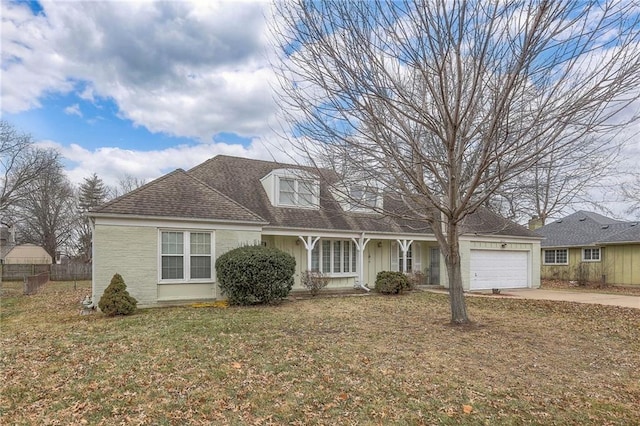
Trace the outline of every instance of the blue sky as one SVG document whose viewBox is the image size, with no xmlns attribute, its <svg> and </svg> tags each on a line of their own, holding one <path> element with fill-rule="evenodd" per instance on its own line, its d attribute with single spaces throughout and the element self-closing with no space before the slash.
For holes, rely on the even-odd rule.
<svg viewBox="0 0 640 426">
<path fill-rule="evenodd" d="M 267 1 L 71 1 L 43 0 L 39 2 L 4 1 L 0 3 L 2 19 L 2 54 L 1 105 L 2 117 L 24 132 L 31 133 L 40 144 L 58 149 L 65 158 L 66 171 L 74 184 L 95 172 L 112 186 L 126 174 L 149 181 L 177 168 L 187 169 L 220 153 L 253 158 L 289 160 L 286 142 L 278 138 L 277 109 L 274 100 L 275 75 L 269 64 L 273 57 L 266 22 L 272 19 Z M 625 154 L 625 167 L 636 170 L 640 160 L 639 126 L 625 133 L 635 135 Z M 614 193 L 597 195 L 607 199 L 613 211 L 622 211 Z"/>
<path fill-rule="evenodd" d="M 268 4 L 260 2 L 155 2 L 147 1 L 65 2 L 2 1 L 2 117 L 20 130 L 31 134 L 38 143 L 58 149 L 64 154 L 67 173 L 74 183 L 95 172 L 111 185 L 126 174 L 150 180 L 176 168 L 189 168 L 217 154 L 226 154 L 257 158 L 285 157 L 274 146 L 275 109 L 272 90 L 274 76 L 269 66 L 270 51 L 265 20 Z"/>
</svg>

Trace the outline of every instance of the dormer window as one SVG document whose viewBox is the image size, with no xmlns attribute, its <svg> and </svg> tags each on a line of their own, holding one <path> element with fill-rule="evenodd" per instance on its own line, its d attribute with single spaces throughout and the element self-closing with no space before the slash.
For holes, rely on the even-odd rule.
<svg viewBox="0 0 640 426">
<path fill-rule="evenodd" d="M 350 191 L 350 197 L 352 204 L 355 209 L 374 209 L 377 204 L 378 195 L 376 191 L 372 189 L 361 186 L 354 186 Z"/>
<path fill-rule="evenodd" d="M 290 207 L 311 209 L 315 209 L 319 207 L 319 181 L 311 174 L 302 170 L 288 169 L 278 169 L 273 171 L 261 179 L 263 187 L 268 195 L 272 205 L 279 207 Z"/>
<path fill-rule="evenodd" d="M 300 179 L 283 177 L 279 177 L 278 206 L 316 207 L 318 203 L 318 199 L 316 185 L 311 181 Z"/>
</svg>

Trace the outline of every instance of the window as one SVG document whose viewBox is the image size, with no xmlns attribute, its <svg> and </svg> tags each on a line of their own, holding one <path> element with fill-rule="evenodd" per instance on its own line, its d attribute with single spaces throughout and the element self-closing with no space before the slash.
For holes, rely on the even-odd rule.
<svg viewBox="0 0 640 426">
<path fill-rule="evenodd" d="M 406 253 L 406 262 L 405 267 L 406 265 L 406 271 L 411 271 L 413 270 L 412 266 L 412 248 L 413 244 L 410 244 Z M 403 264 L 403 251 L 398 247 L 399 252 L 398 255 L 399 263 L 399 267 L 401 268 Z"/>
<path fill-rule="evenodd" d="M 350 190 L 350 194 L 351 202 L 355 208 L 360 209 L 372 209 L 376 207 L 377 201 L 377 193 L 375 189 L 369 188 L 362 186 L 355 186 Z"/>
<path fill-rule="evenodd" d="M 208 232 L 161 231 L 161 264 L 160 279 L 170 281 L 212 280 L 212 234 Z"/>
<path fill-rule="evenodd" d="M 544 250 L 544 264 L 559 264 L 564 265 L 568 264 L 568 249 L 550 249 L 548 250 Z"/>
<path fill-rule="evenodd" d="M 316 244 L 312 252 L 312 262 L 311 266 L 313 271 L 319 271 L 325 274 L 333 274 L 356 273 L 357 253 L 356 245 L 352 241 L 346 240 L 319 240 Z"/>
<path fill-rule="evenodd" d="M 583 248 L 582 254 L 583 252 L 582 259 L 584 261 L 600 261 L 600 248 Z"/>
<path fill-rule="evenodd" d="M 313 181 L 284 177 L 280 177 L 279 180 L 278 205 L 308 207 L 314 207 L 318 205 L 318 186 Z"/>
<path fill-rule="evenodd" d="M 408 246 L 406 253 L 406 259 L 405 268 L 403 271 L 403 259 L 405 259 L 401 244 L 395 241 L 391 243 L 391 264 L 390 266 L 392 271 L 411 272 L 421 272 L 421 246 L 419 242 L 411 242 Z M 405 239 L 404 244 L 410 243 Z"/>
</svg>

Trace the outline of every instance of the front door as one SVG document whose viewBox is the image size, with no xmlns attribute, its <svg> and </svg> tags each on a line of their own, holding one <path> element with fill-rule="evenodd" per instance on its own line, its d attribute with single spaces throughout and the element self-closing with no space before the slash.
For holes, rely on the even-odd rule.
<svg viewBox="0 0 640 426">
<path fill-rule="evenodd" d="M 430 247 L 430 256 L 429 279 L 429 285 L 440 285 L 440 253 L 438 247 Z"/>
</svg>

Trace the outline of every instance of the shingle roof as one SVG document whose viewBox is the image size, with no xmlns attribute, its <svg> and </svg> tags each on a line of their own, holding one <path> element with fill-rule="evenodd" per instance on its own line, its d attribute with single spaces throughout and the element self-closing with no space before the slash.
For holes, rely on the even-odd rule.
<svg viewBox="0 0 640 426">
<path fill-rule="evenodd" d="M 267 228 L 278 229 L 323 230 L 357 232 L 432 234 L 431 228 L 426 221 L 414 219 L 401 219 L 372 214 L 345 212 L 329 191 L 332 176 L 326 172 L 320 180 L 320 209 L 304 209 L 273 206 L 260 180 L 276 169 L 297 169 L 316 174 L 315 169 L 268 161 L 226 156 L 217 156 L 187 171 L 179 169 L 103 205 L 90 212 L 95 216 L 104 214 L 220 220 L 263 224 Z M 468 233 L 533 237 L 538 237 L 534 233 L 483 208 L 468 217 L 463 225 L 463 230 Z M 408 209 L 398 198 L 387 194 L 384 198 L 385 208 L 392 206 L 396 209 Z"/>
<path fill-rule="evenodd" d="M 170 173 L 107 203 L 94 209 L 89 213 L 167 217 L 175 217 L 191 219 L 210 219 L 258 223 L 264 223 L 263 219 L 246 208 L 180 169 Z"/>
<path fill-rule="evenodd" d="M 566 217 L 550 223 L 536 230 L 535 233 L 545 238 L 541 243 L 541 247 L 566 247 L 596 245 L 605 245 L 609 243 L 636 242 L 640 244 L 640 224 L 636 222 L 628 222 L 612 219 L 593 212 L 579 211 Z"/>
<path fill-rule="evenodd" d="M 433 233 L 426 221 L 416 220 L 403 220 L 371 214 L 345 212 L 328 190 L 331 177 L 327 174 L 321 179 L 320 192 L 320 210 L 277 207 L 273 206 L 266 193 L 261 187 L 260 180 L 276 169 L 299 169 L 315 173 L 315 169 L 274 162 L 226 156 L 218 156 L 208 160 L 188 171 L 190 175 L 194 176 L 245 206 L 268 221 L 270 227 L 378 232 Z M 486 210 L 482 210 L 470 216 L 466 222 L 465 231 L 486 234 L 537 237 L 537 235 L 525 228 Z M 385 210 L 388 203 L 397 202 L 397 197 L 385 196 Z"/>
</svg>

